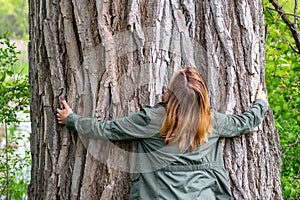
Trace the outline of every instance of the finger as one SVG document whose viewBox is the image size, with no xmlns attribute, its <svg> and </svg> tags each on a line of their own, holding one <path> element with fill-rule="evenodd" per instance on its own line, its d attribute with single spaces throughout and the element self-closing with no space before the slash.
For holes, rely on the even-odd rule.
<svg viewBox="0 0 300 200">
<path fill-rule="evenodd" d="M 61 124 L 65 121 L 61 118 L 59 120 L 58 118 L 58 123 Z"/>
<path fill-rule="evenodd" d="M 61 115 L 59 116 L 63 115 L 66 111 L 65 109 L 63 110 L 58 109 L 57 112 L 57 114 Z"/>
<path fill-rule="evenodd" d="M 57 115 L 57 119 L 60 120 L 62 119 L 62 116 L 61 115 Z"/>
<path fill-rule="evenodd" d="M 67 109 L 71 109 L 70 108 L 68 104 L 64 98 L 63 97 L 62 102 L 63 106 Z"/>
<path fill-rule="evenodd" d="M 261 91 L 262 89 L 262 84 L 261 82 L 258 86 L 258 91 Z"/>
</svg>

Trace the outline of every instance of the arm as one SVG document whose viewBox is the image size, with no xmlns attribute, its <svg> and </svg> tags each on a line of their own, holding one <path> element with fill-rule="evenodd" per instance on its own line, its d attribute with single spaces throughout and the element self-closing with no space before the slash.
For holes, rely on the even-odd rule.
<svg viewBox="0 0 300 200">
<path fill-rule="evenodd" d="M 106 121 L 96 119 L 92 118 L 83 117 L 72 112 L 63 114 L 64 111 L 69 109 L 69 105 L 63 100 L 64 110 L 57 110 L 58 114 L 58 121 L 62 124 L 66 124 L 66 127 L 70 130 L 76 131 L 84 136 L 91 138 L 104 138 L 112 140 L 127 140 L 141 138 L 146 138 L 150 137 L 154 135 L 158 132 L 159 122 L 157 125 L 158 120 L 151 120 L 151 118 L 159 118 L 159 115 L 155 112 L 155 108 L 146 107 L 139 112 L 123 118 L 114 120 Z M 154 113 L 157 116 L 153 117 Z"/>
<path fill-rule="evenodd" d="M 247 111 L 245 112 L 241 115 L 225 115 L 220 113 L 214 112 L 214 116 L 215 122 L 214 126 L 216 130 L 215 130 L 217 134 L 223 137 L 231 137 L 236 136 L 242 133 L 248 133 L 253 131 L 255 127 L 259 125 L 263 120 L 265 114 L 268 108 L 267 102 L 267 98 L 266 94 L 262 89 L 262 84 L 259 84 L 257 91 L 256 97 L 256 101 L 255 101 L 253 106 Z"/>
<path fill-rule="evenodd" d="M 143 109 L 139 112 L 131 115 L 130 116 L 119 119 L 106 121 L 93 118 L 89 118 L 83 117 L 79 115 L 73 114 L 68 115 L 66 122 L 66 127 L 70 130 L 76 131 L 81 134 L 90 138 L 104 138 L 112 140 L 127 140 L 141 138 L 145 138 L 150 137 L 155 134 L 153 131 L 147 129 L 148 125 L 150 128 L 151 124 L 150 125 L 151 119 L 147 114 L 147 110 Z"/>
<path fill-rule="evenodd" d="M 232 137 L 240 135 L 242 133 L 249 133 L 253 131 L 255 127 L 259 125 L 263 120 L 265 114 L 267 110 L 267 105 L 263 100 L 259 99 L 257 99 L 249 110 L 240 115 L 227 115 L 216 112 L 214 112 L 215 125 L 214 123 L 216 133 L 222 137 Z"/>
</svg>

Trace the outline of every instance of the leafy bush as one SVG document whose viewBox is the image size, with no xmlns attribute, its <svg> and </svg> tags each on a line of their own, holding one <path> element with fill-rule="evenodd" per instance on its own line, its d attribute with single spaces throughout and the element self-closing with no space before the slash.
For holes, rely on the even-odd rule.
<svg viewBox="0 0 300 200">
<path fill-rule="evenodd" d="M 24 153 L 20 152 L 19 143 L 24 140 L 28 140 L 24 134 L 16 132 L 16 128 L 19 120 L 16 114 L 20 112 L 28 113 L 27 108 L 29 104 L 29 97 L 30 93 L 29 89 L 28 78 L 26 75 L 22 75 L 21 71 L 16 71 L 15 63 L 17 62 L 19 53 L 16 49 L 15 45 L 8 39 L 8 34 L 6 33 L 0 37 L 0 121 L 4 130 L 4 134 L 0 136 L 0 197 L 6 197 L 6 199 L 24 199 L 26 195 L 26 189 L 29 179 L 23 176 L 23 172 L 30 164 L 30 155 L 28 151 Z M 2 138 L 4 138 L 4 142 L 1 142 Z"/>
<path fill-rule="evenodd" d="M 5 123 L 18 122 L 16 115 L 17 111 L 23 110 L 28 104 L 29 96 L 30 94 L 29 89 L 28 78 L 20 73 L 14 70 L 14 65 L 18 59 L 17 55 L 21 52 L 16 51 L 15 45 L 11 43 L 7 36 L 7 32 L 2 36 L 0 36 L 0 46 L 1 44 L 0 53 L 0 83 L 1 81 L 0 90 L 1 95 L 0 98 L 0 121 Z"/>
<path fill-rule="evenodd" d="M 299 166 L 300 160 L 300 132 L 299 134 L 300 126 L 300 89 L 299 85 L 300 81 L 300 56 L 294 51 L 292 47 L 295 46 L 295 42 L 286 24 L 281 19 L 279 15 L 274 11 L 265 10 L 266 23 L 268 28 L 266 51 L 266 81 L 268 93 L 269 103 L 274 113 L 276 127 L 279 131 L 282 150 L 282 164 L 281 179 L 284 199 L 300 199 L 300 170 Z"/>
</svg>

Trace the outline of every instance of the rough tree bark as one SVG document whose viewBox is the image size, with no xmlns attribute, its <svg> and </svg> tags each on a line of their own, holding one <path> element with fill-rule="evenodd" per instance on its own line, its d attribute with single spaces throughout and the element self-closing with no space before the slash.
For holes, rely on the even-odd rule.
<svg viewBox="0 0 300 200">
<path fill-rule="evenodd" d="M 265 39 L 262 1 L 232 0 L 224 1 L 218 0 L 97 0 L 29 0 L 30 12 L 29 16 L 30 28 L 29 57 L 31 93 L 31 110 L 32 130 L 31 141 L 32 163 L 31 182 L 28 188 L 29 199 L 127 199 L 130 187 L 130 166 L 133 158 L 125 152 L 134 152 L 136 147 L 135 142 L 86 141 L 75 133 L 67 132 L 65 128 L 56 124 L 55 109 L 60 106 L 59 98 L 66 97 L 75 112 L 81 115 L 106 119 L 118 118 L 139 110 L 141 106 L 152 105 L 161 100 L 164 91 L 173 72 L 185 65 L 196 66 L 205 78 L 209 89 L 212 107 L 224 113 L 239 113 L 249 108 L 253 101 L 258 83 L 264 80 L 264 51 Z M 230 181 L 232 192 L 235 199 L 282 199 L 280 176 L 281 157 L 279 139 L 274 123 L 271 111 L 269 111 L 263 123 L 252 135 L 224 140 L 224 158 Z"/>
</svg>

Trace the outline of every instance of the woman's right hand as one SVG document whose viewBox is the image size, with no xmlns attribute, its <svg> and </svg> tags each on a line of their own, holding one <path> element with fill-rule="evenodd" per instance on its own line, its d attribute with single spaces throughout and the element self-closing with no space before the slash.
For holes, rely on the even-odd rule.
<svg viewBox="0 0 300 200">
<path fill-rule="evenodd" d="M 267 97 L 266 93 L 262 90 L 262 83 L 260 83 L 257 90 L 256 99 L 261 99 L 267 104 L 268 104 Z"/>
</svg>

